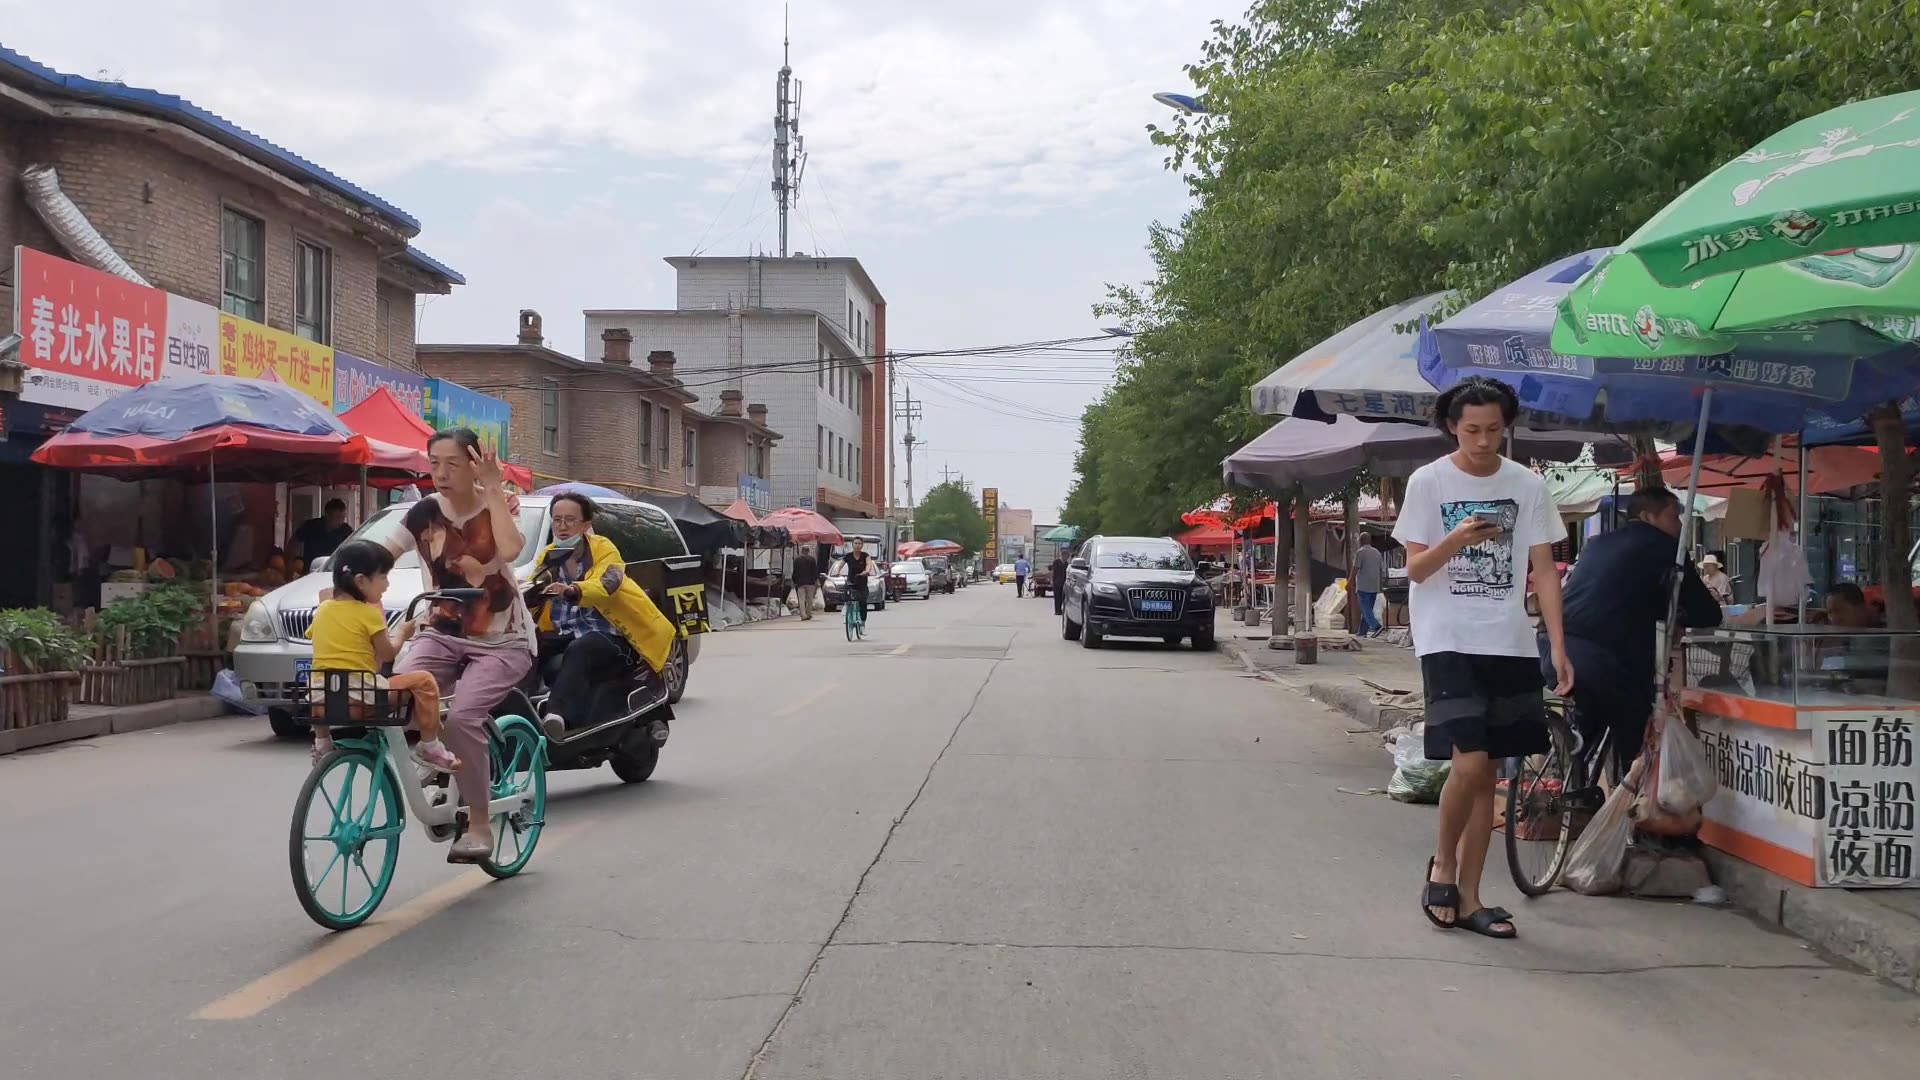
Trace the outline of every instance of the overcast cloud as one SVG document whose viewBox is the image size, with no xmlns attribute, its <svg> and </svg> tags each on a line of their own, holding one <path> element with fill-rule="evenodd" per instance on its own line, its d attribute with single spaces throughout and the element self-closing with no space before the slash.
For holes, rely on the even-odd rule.
<svg viewBox="0 0 1920 1080">
<path fill-rule="evenodd" d="M 279 4 L 225 0 L 106 0 L 75 6 L 0 0 L 0 43 L 65 71 L 115 78 L 185 96 L 372 190 L 423 221 L 420 247 L 461 270 L 472 284 L 422 309 L 422 341 L 507 340 L 521 306 L 541 309 L 552 346 L 581 355 L 584 307 L 671 306 L 671 271 L 659 260 L 696 249 L 738 255 L 775 246 L 768 143 L 780 44 L 780 5 L 772 0 L 503 2 Z M 1147 223 L 1178 216 L 1185 197 L 1142 129 L 1163 115 L 1150 93 L 1186 87 L 1180 65 L 1196 58 L 1210 19 L 1237 17 L 1245 0 L 982 0 L 963 6 L 800 0 L 793 5 L 794 69 L 804 85 L 802 128 L 811 156 L 791 237 L 793 249 L 859 256 L 889 300 L 890 345 L 898 350 L 938 349 L 1091 334 L 1104 283 L 1144 277 Z M 929 376 L 910 380 L 926 407 L 915 488 L 948 468 L 1049 520 L 1069 484 L 1078 410 L 1096 395 L 1110 365 L 1097 356 L 937 365 Z"/>
</svg>

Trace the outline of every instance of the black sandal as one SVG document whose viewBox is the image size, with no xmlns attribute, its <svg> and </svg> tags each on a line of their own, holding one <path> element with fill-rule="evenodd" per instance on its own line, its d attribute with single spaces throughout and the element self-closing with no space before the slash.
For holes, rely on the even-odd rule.
<svg viewBox="0 0 1920 1080">
<path fill-rule="evenodd" d="M 1437 859 L 1430 857 L 1426 872 L 1427 878 L 1422 897 L 1422 912 L 1435 927 L 1445 930 L 1454 929 L 1458 924 L 1458 910 L 1460 899 L 1457 885 L 1435 882 L 1430 879 Z M 1455 917 L 1454 921 L 1444 921 L 1432 911 L 1436 907 L 1453 909 Z"/>
<path fill-rule="evenodd" d="M 1480 908 L 1456 924 L 1474 933 L 1496 939 L 1511 939 L 1517 937 L 1517 930 L 1512 926 L 1512 914 L 1501 907 Z M 1497 923 L 1508 923 L 1504 930 L 1494 929 Z"/>
</svg>

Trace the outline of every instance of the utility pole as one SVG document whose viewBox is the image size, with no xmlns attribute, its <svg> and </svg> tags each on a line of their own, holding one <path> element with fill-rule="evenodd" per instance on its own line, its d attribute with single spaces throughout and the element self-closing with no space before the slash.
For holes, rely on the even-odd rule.
<svg viewBox="0 0 1920 1080">
<path fill-rule="evenodd" d="M 911 530 L 912 516 L 917 506 L 915 499 L 913 479 L 913 452 L 918 441 L 913 432 L 913 422 L 922 418 L 922 404 L 912 400 L 910 385 L 901 380 L 902 400 L 896 408 L 895 418 L 905 425 L 905 433 L 902 440 L 905 448 L 908 517 Z"/>
<path fill-rule="evenodd" d="M 896 460 L 894 452 L 894 444 L 890 434 L 892 421 L 897 408 L 897 403 L 894 390 L 894 365 L 889 354 L 887 365 L 887 389 L 888 399 L 886 419 L 887 441 L 888 450 L 886 479 L 887 491 L 887 518 L 890 524 L 894 521 L 896 506 L 895 490 Z"/>
<path fill-rule="evenodd" d="M 963 474 L 956 473 L 949 465 L 943 465 L 941 472 L 943 484 L 952 484 L 957 476 L 963 478 Z"/>
<path fill-rule="evenodd" d="M 788 228 L 790 207 L 796 202 L 805 163 L 804 139 L 799 132 L 799 117 L 803 87 L 800 80 L 794 78 L 790 63 L 789 13 L 783 13 L 783 66 L 778 71 L 776 90 L 776 113 L 774 119 L 773 171 L 772 189 L 778 209 L 778 255 L 782 258 L 788 257 Z"/>
</svg>

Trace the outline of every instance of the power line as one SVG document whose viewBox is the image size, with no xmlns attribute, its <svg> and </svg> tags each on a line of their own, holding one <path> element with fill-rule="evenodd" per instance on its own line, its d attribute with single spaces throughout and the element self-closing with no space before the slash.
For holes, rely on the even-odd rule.
<svg viewBox="0 0 1920 1080">
<path fill-rule="evenodd" d="M 699 255 L 705 250 L 702 246 L 713 229 L 719 222 L 744 185 L 747 176 L 751 174 L 753 165 L 766 151 L 766 147 L 771 144 L 771 135 L 767 142 L 756 148 L 754 155 L 745 162 L 734 187 L 718 212 L 703 231 L 699 239 L 690 251 L 690 255 Z"/>
</svg>

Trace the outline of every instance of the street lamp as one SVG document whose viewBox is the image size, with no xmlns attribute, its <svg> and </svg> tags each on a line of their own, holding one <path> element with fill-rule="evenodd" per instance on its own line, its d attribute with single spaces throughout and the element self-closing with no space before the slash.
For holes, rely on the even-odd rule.
<svg viewBox="0 0 1920 1080">
<path fill-rule="evenodd" d="M 1211 112 L 1204 98 L 1181 93 L 1164 91 L 1152 94 L 1153 99 L 1164 106 L 1187 115 L 1205 114 Z"/>
</svg>

